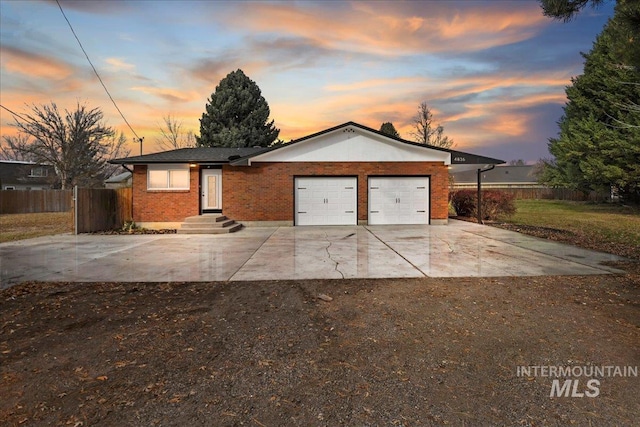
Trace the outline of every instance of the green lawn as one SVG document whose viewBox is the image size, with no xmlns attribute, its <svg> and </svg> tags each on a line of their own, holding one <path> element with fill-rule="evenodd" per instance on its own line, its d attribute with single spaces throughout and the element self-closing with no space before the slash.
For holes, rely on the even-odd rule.
<svg viewBox="0 0 640 427">
<path fill-rule="evenodd" d="M 599 204 L 551 200 L 517 200 L 517 213 L 510 218 L 506 219 L 505 222 L 522 225 L 538 226 L 570 231 L 593 240 L 633 246 L 640 250 L 640 206 L 626 206 L 618 204 Z"/>
</svg>

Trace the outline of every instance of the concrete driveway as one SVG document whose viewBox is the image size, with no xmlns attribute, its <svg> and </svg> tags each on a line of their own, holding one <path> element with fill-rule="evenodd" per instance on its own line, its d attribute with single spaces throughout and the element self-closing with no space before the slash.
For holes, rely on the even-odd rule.
<svg viewBox="0 0 640 427">
<path fill-rule="evenodd" d="M 602 262 L 620 260 L 616 256 L 578 248 L 487 226 L 453 220 L 447 226 L 368 226 L 247 228 L 235 234 L 218 235 L 59 235 L 0 244 L 0 288 L 28 280 L 51 281 L 122 281 L 126 282 L 273 280 L 332 278 L 356 278 L 500 276 L 573 275 L 605 274 L 619 271 L 606 266 Z"/>
</svg>

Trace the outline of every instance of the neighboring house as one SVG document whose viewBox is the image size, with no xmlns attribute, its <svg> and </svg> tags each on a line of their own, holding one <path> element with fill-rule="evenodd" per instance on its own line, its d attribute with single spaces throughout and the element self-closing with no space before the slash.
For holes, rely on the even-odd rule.
<svg viewBox="0 0 640 427">
<path fill-rule="evenodd" d="M 344 225 L 367 224 L 446 224 L 448 219 L 449 168 L 477 164 L 483 167 L 504 161 L 462 152 L 419 144 L 392 137 L 352 121 L 279 146 L 266 148 L 187 148 L 114 160 L 114 164 L 133 165 L 133 220 L 144 227 L 157 228 L 175 226 L 187 217 L 218 212 L 247 225 Z"/>
<path fill-rule="evenodd" d="M 132 173 L 126 170 L 125 172 L 115 175 L 109 178 L 104 181 L 105 188 L 110 189 L 116 189 L 121 188 L 132 187 Z"/>
<path fill-rule="evenodd" d="M 48 165 L 43 165 L 33 162 L 6 160 L 0 160 L 0 189 L 5 190 L 35 190 L 52 189 L 55 181 L 55 171 L 53 167 Z"/>
<path fill-rule="evenodd" d="M 517 166 L 505 165 L 500 165 L 492 169 L 481 174 L 482 188 L 487 189 L 504 189 L 511 188 L 516 189 L 539 188 L 546 188 L 545 186 L 538 183 L 537 179 L 534 175 L 534 165 L 521 165 Z M 477 188 L 477 169 L 456 172 L 452 172 L 453 184 L 453 189 L 473 188 Z"/>
</svg>

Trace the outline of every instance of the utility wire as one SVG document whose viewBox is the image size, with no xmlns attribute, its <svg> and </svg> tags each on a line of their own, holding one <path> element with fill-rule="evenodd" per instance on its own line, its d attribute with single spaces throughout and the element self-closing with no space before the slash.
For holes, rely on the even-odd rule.
<svg viewBox="0 0 640 427">
<path fill-rule="evenodd" d="M 27 119 L 19 114 L 0 104 L 0 108 L 2 108 L 7 111 L 14 116 L 19 118 L 25 121 L 27 121 Z"/>
<path fill-rule="evenodd" d="M 86 58 L 91 66 L 94 72 L 108 96 L 112 102 L 118 112 L 124 121 L 135 136 L 137 141 L 141 141 L 141 138 L 137 134 L 125 117 L 121 110 L 119 108 L 116 103 L 97 71 L 84 48 L 66 15 L 59 1 L 60 0 L 55 0 L 62 14 L 73 34 Z"/>
</svg>

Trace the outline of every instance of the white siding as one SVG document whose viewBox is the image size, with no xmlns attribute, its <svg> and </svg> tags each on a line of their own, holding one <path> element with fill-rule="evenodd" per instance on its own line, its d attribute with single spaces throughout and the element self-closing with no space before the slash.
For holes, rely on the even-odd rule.
<svg viewBox="0 0 640 427">
<path fill-rule="evenodd" d="M 374 162 L 416 162 L 435 161 L 450 164 L 450 153 L 423 146 L 418 146 L 404 143 L 359 129 L 349 127 L 293 144 L 289 147 L 284 147 L 252 158 L 250 162 Z"/>
</svg>

